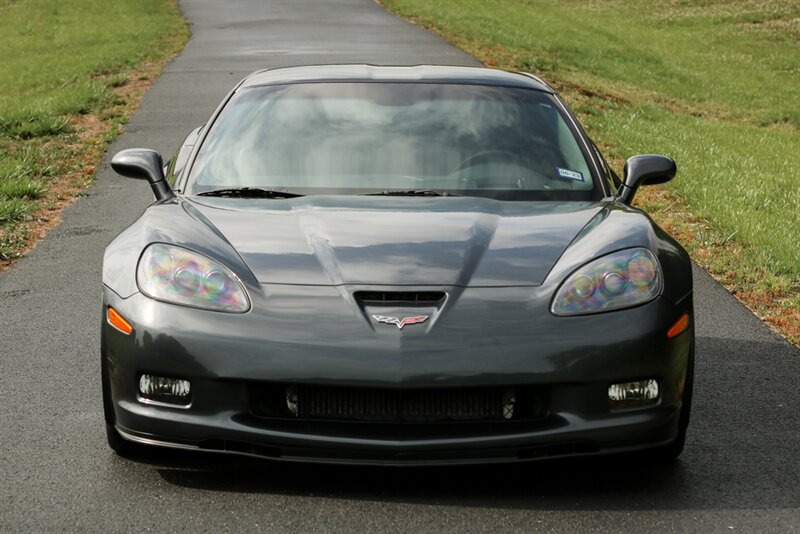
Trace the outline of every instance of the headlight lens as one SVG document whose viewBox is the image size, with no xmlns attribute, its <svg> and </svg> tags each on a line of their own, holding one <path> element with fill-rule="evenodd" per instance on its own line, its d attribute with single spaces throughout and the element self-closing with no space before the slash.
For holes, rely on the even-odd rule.
<svg viewBox="0 0 800 534">
<path fill-rule="evenodd" d="M 652 252 L 644 248 L 634 248 L 613 253 L 598 259 L 585 265 L 569 276 L 556 293 L 551 309 L 552 313 L 559 316 L 580 315 L 620 309 L 642 304 L 654 299 L 660 294 L 662 287 L 662 276 L 660 266 Z"/>
<path fill-rule="evenodd" d="M 157 300 L 177 304 L 225 312 L 246 312 L 249 308 L 249 301 L 242 285 L 231 271 L 218 263 L 200 254 L 175 246 L 163 244 L 153 244 L 146 249 L 139 262 L 137 270 L 137 283 L 142 293 Z"/>
</svg>

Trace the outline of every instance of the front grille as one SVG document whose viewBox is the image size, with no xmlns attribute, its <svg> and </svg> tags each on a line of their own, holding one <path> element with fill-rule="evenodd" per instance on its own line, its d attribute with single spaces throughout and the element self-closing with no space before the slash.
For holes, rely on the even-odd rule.
<svg viewBox="0 0 800 534">
<path fill-rule="evenodd" d="M 298 385 L 251 387 L 251 411 L 255 416 L 300 420 L 381 422 L 390 423 L 465 422 L 485 422 L 530 419 L 536 410 L 536 404 L 529 388 L 493 387 L 426 389 L 405 390 Z"/>
<path fill-rule="evenodd" d="M 371 305 L 405 305 L 436 306 L 440 305 L 446 297 L 446 293 L 439 291 L 425 291 L 421 292 L 411 291 L 398 292 L 376 291 L 356 291 L 354 294 L 355 299 L 362 304 Z"/>
</svg>

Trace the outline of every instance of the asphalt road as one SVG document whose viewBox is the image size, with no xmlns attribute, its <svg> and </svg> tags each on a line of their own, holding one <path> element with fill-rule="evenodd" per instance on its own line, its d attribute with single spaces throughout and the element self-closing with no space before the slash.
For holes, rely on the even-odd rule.
<svg viewBox="0 0 800 534">
<path fill-rule="evenodd" d="M 115 177 L 105 161 L 96 184 L 64 214 L 64 223 L 0 281 L 0 531 L 248 530 L 449 531 L 519 530 L 578 531 L 781 531 L 800 530 L 800 351 L 781 340 L 699 269 L 695 271 L 698 331 L 696 395 L 687 449 L 678 464 L 664 468 L 618 461 L 577 461 L 485 468 L 393 469 L 304 466 L 157 451 L 137 461 L 117 457 L 106 447 L 101 409 L 99 368 L 100 270 L 103 247 L 142 211 L 151 199 L 147 184 Z M 246 73 L 259 68 L 313 63 L 366 62 L 389 64 L 443 63 L 471 65 L 478 62 L 422 30 L 392 17 L 370 0 L 293 0 L 262 2 L 219 2 L 187 0 L 180 4 L 193 26 L 193 36 L 186 49 L 159 78 L 110 152 L 143 145 L 170 155 L 187 131 L 205 121 L 224 94 Z"/>
</svg>

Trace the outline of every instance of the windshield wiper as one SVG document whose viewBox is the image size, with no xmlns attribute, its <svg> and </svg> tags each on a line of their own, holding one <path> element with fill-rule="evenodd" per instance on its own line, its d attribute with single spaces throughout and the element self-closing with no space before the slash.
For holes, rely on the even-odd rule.
<svg viewBox="0 0 800 534">
<path fill-rule="evenodd" d="M 231 188 L 211 190 L 199 193 L 198 196 L 224 197 L 231 198 L 256 198 L 279 199 L 284 199 L 300 197 L 304 195 L 285 191 L 254 187 L 244 187 L 240 188 Z"/>
<path fill-rule="evenodd" d="M 418 189 L 416 190 L 387 190 L 380 192 L 370 193 L 366 193 L 362 196 L 425 196 L 430 197 L 453 196 L 459 196 L 452 193 L 427 189 Z"/>
</svg>

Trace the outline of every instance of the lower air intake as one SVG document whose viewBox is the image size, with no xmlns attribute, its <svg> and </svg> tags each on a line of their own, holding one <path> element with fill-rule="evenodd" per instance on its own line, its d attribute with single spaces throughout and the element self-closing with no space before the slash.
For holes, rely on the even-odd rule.
<svg viewBox="0 0 800 534">
<path fill-rule="evenodd" d="M 424 389 L 407 390 L 299 385 L 284 385 L 279 392 L 275 386 L 251 392 L 251 408 L 255 416 L 301 420 L 315 420 L 401 423 L 408 422 L 417 423 L 450 421 L 461 422 L 484 422 L 528 419 L 531 415 L 532 402 L 526 388 L 495 387 Z"/>
<path fill-rule="evenodd" d="M 349 388 L 297 387 L 297 415 L 302 418 L 371 421 L 406 421 L 410 422 L 433 421 L 501 420 L 513 416 L 513 393 L 496 388 L 487 389 L 431 390 L 399 391 Z"/>
</svg>

